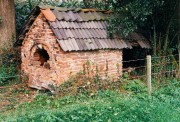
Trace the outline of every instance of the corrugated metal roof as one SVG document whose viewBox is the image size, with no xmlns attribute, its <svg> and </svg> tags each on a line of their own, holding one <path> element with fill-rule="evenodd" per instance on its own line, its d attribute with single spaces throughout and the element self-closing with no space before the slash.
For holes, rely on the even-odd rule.
<svg viewBox="0 0 180 122">
<path fill-rule="evenodd" d="M 47 20 L 57 39 L 60 45 L 64 51 L 79 51 L 88 50 L 109 49 L 115 49 L 132 48 L 132 44 L 128 41 L 132 40 L 136 40 L 140 47 L 145 48 L 150 48 L 149 44 L 143 36 L 139 34 L 134 32 L 132 33 L 125 39 L 120 36 L 115 36 L 111 40 L 108 36 L 107 28 L 108 24 L 106 20 L 109 15 L 109 14 L 104 13 L 107 11 L 98 11 L 95 9 L 90 9 L 88 12 L 88 9 L 82 9 L 84 10 L 78 9 L 73 9 L 63 8 L 51 7 L 51 12 L 55 15 L 56 19 L 55 21 L 48 21 L 48 18 Z M 41 9 L 45 9 L 47 7 L 41 7 Z M 23 35 L 25 36 L 24 32 Z"/>
<path fill-rule="evenodd" d="M 107 16 L 103 13 L 101 12 L 91 11 L 87 12 L 83 11 L 76 12 L 72 11 L 63 11 L 63 12 L 56 10 L 52 10 L 55 15 L 56 15 L 57 19 L 56 21 L 52 22 L 48 21 L 57 38 L 60 45 L 64 51 L 78 51 L 87 50 L 108 49 L 115 49 L 132 48 L 132 45 L 119 36 L 116 36 L 112 39 L 108 38 L 107 26 L 108 26 L 106 19 Z M 149 48 L 149 46 L 147 42 L 143 42 L 146 41 L 141 39 L 145 39 L 143 37 L 136 33 L 131 33 L 128 37 L 129 40 L 137 40 L 139 45 L 143 48 Z"/>
</svg>

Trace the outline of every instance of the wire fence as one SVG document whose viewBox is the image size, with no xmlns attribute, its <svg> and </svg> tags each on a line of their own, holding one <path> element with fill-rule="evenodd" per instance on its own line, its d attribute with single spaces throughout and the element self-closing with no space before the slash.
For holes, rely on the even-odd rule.
<svg viewBox="0 0 180 122">
<path fill-rule="evenodd" d="M 176 78 L 179 77 L 179 54 L 173 54 L 175 55 L 159 56 L 155 56 L 151 57 L 151 74 L 153 79 L 158 80 L 162 78 L 168 78 L 172 77 Z M 123 75 L 125 72 L 125 74 L 127 73 L 129 78 L 142 78 L 146 79 L 147 73 L 147 58 L 143 58 L 145 59 L 140 59 L 127 61 L 123 61 L 123 64 L 126 63 L 126 67 L 128 64 L 132 64 L 141 61 L 140 65 L 135 67 L 128 67 L 124 68 L 123 71 Z"/>
<path fill-rule="evenodd" d="M 175 55 L 157 56 L 153 56 L 151 59 L 151 64 L 152 62 L 151 69 L 151 74 L 153 79 L 158 80 L 164 78 L 171 78 L 169 77 L 179 78 L 179 59 L 179 54 L 173 54 Z M 143 78 L 145 80 L 146 80 L 147 72 L 147 58 L 142 58 L 144 59 L 140 59 L 124 61 L 121 63 L 124 64 L 126 63 L 126 67 L 122 69 L 123 75 L 120 77 L 124 78 L 133 79 Z M 0 82 L 1 84 L 2 80 L 10 80 L 14 78 L 16 78 L 20 79 L 22 77 L 26 77 L 21 74 L 1 74 L 0 72 Z M 142 63 L 138 63 L 138 66 L 133 66 L 132 68 L 132 64 L 137 64 L 135 63 L 140 62 Z M 127 65 L 130 65 L 130 67 L 127 67 Z M 4 86 L 0 86 L 1 89 Z M 8 70 L 13 70 L 11 69 L 7 69 Z M 5 69 L 3 69 L 3 70 L 7 70 Z M 6 87 L 5 85 L 4 87 Z M 7 87 L 9 87 L 8 85 Z M 2 63 L 2 60 L 1 61 Z"/>
<path fill-rule="evenodd" d="M 114 81 L 110 81 L 108 78 L 104 80 L 102 80 L 98 77 L 91 78 L 84 76 L 78 76 L 78 75 L 71 78 L 70 78 L 69 82 L 63 84 L 62 86 L 58 87 L 50 86 L 50 90 L 55 94 L 58 94 L 59 96 L 72 95 L 76 95 L 80 93 L 87 94 L 92 97 L 97 91 L 102 90 L 110 90 L 123 91 L 122 87 L 125 83 L 126 87 L 129 84 L 133 83 L 133 80 L 136 79 L 143 81 L 144 85 L 147 87 L 148 85 L 146 81 L 148 81 L 147 76 L 150 74 L 147 74 L 148 67 L 147 62 L 148 58 L 142 58 L 144 59 L 140 59 L 125 61 L 122 62 L 123 64 L 126 63 L 126 66 L 130 65 L 131 67 L 128 67 L 123 68 L 122 73 L 123 71 L 122 76 L 120 76 L 118 80 Z M 166 80 L 175 78 L 179 80 L 180 77 L 179 54 L 173 54 L 175 55 L 159 56 L 152 56 L 151 59 L 151 80 L 157 82 L 158 86 L 159 87 L 164 86 L 168 86 L 169 84 L 165 82 Z M 28 88 L 25 81 L 19 81 L 26 77 L 24 74 L 17 73 L 15 74 L 11 73 L 9 74 L 0 72 L 0 83 L 2 82 L 6 82 L 10 81 L 13 82 L 19 80 L 18 84 L 0 86 L 0 107 L 1 111 L 6 109 L 1 107 L 5 106 L 9 106 L 9 101 L 14 100 L 17 95 L 23 94 L 22 95 L 22 100 L 25 95 L 28 99 L 32 99 L 29 97 L 31 97 L 29 93 L 31 91 L 25 90 Z M 9 72 L 13 69 L 11 68 L 4 68 L 3 71 L 7 71 Z M 132 67 L 132 64 L 137 64 L 138 61 L 138 65 Z M 131 82 L 127 84 L 128 79 Z M 178 84 L 175 81 L 174 85 Z M 15 100 L 18 104 L 17 100 Z M 16 94 L 19 93 L 21 94 Z"/>
</svg>

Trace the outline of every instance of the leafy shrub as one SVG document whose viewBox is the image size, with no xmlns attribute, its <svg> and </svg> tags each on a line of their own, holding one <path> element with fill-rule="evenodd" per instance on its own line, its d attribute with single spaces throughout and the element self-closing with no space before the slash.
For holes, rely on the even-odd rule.
<svg viewBox="0 0 180 122">
<path fill-rule="evenodd" d="M 15 12 L 16 16 L 16 31 L 18 35 L 20 32 L 20 30 L 24 24 L 31 11 L 35 6 L 39 4 L 39 1 L 35 0 L 31 1 L 33 0 L 26 0 L 24 1 L 19 0 L 15 1 L 15 10 L 16 14 Z"/>
<path fill-rule="evenodd" d="M 4 66 L 0 66 L 0 85 L 3 85 L 16 78 L 17 73 L 17 69 L 16 68 L 13 64 L 9 66 L 8 67 L 3 65 Z"/>
<path fill-rule="evenodd" d="M 134 93 L 140 93 L 148 91 L 147 90 L 145 84 L 141 83 L 143 82 L 137 79 L 133 79 L 135 80 L 124 80 L 123 85 L 122 83 L 123 87 L 122 85 L 123 89 L 124 89 L 128 91 L 130 91 Z"/>
<path fill-rule="evenodd" d="M 103 90 L 107 90 L 120 91 L 121 84 L 121 80 L 113 80 L 109 78 L 107 78 L 104 80 L 101 79 L 98 74 L 95 75 L 91 77 L 81 73 L 78 74 L 70 77 L 68 81 L 65 81 L 62 85 L 58 86 L 60 87 L 50 86 L 51 88 L 49 89 L 53 89 L 54 93 L 58 96 L 73 95 L 84 94 L 82 95 L 92 96 L 96 95 L 97 92 Z"/>
<path fill-rule="evenodd" d="M 10 81 L 15 80 L 17 77 L 17 72 L 18 72 L 17 68 L 20 64 L 20 58 L 18 57 L 18 53 L 15 51 L 11 51 L 7 52 L 2 52 L 4 53 L 0 55 L 0 85 L 2 85 L 6 84 Z"/>
</svg>

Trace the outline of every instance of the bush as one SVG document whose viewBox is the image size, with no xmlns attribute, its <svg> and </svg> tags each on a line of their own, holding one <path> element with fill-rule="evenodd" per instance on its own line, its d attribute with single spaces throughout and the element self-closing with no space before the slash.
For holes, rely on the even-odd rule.
<svg viewBox="0 0 180 122">
<path fill-rule="evenodd" d="M 2 52 L 4 53 L 0 55 L 0 85 L 4 85 L 8 83 L 8 82 L 16 79 L 17 78 L 17 74 L 18 72 L 17 68 L 20 64 L 20 58 L 18 57 L 18 53 L 15 51 L 5 51 L 7 52 Z"/>
<path fill-rule="evenodd" d="M 124 80 L 123 84 L 122 85 L 124 86 L 122 86 L 124 90 L 130 91 L 134 93 L 140 93 L 147 92 L 147 90 L 145 84 L 143 84 L 143 82 L 137 79 L 133 79 L 135 80 Z"/>
<path fill-rule="evenodd" d="M 15 66 L 16 65 L 11 64 L 13 65 L 7 66 L 2 65 L 4 66 L 0 66 L 0 85 L 3 85 L 9 82 L 10 81 L 14 80 L 16 78 L 17 74 L 17 70 Z"/>
<path fill-rule="evenodd" d="M 50 89 L 53 89 L 54 93 L 58 96 L 73 95 L 77 95 L 82 94 L 91 97 L 95 95 L 96 95 L 97 92 L 104 90 L 120 91 L 121 85 L 121 80 L 113 80 L 107 77 L 105 80 L 101 79 L 101 77 L 97 74 L 96 74 L 93 76 L 87 76 L 87 74 L 77 73 L 79 74 L 70 77 L 68 81 L 66 81 L 58 87 L 52 86 L 50 86 Z"/>
</svg>

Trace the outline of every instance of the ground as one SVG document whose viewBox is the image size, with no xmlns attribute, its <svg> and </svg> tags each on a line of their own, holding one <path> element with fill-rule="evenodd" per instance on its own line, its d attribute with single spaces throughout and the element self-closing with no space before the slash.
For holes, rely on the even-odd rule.
<svg viewBox="0 0 180 122">
<path fill-rule="evenodd" d="M 14 82 L 16 83 L 13 83 L 7 86 L 1 86 L 0 89 L 0 112 L 7 111 L 14 109 L 20 104 L 24 102 L 29 102 L 33 101 L 34 98 L 37 91 L 32 89 L 28 87 L 27 87 L 26 83 L 20 83 Z"/>
<path fill-rule="evenodd" d="M 52 122 L 56 121 L 63 122 L 69 121 L 76 122 L 92 121 L 103 122 L 101 121 L 112 122 L 127 121 L 132 122 L 136 121 L 157 122 L 163 121 L 164 122 L 170 122 L 168 121 L 179 122 L 180 120 L 179 116 L 180 114 L 180 103 L 179 105 L 180 97 L 180 84 L 179 79 L 171 79 L 164 83 L 162 82 L 161 86 L 157 87 L 153 87 L 153 93 L 151 97 L 147 95 L 146 87 L 137 80 L 132 81 L 132 80 L 126 82 L 132 83 L 128 85 L 127 84 L 123 85 L 124 90 L 127 92 L 123 94 L 116 91 L 108 90 L 102 91 L 98 91 L 98 93 L 93 96 L 87 96 L 84 94 L 80 94 L 75 96 L 71 96 L 57 97 L 51 94 L 47 93 L 41 93 L 35 90 L 27 88 L 24 84 L 15 85 L 11 88 L 6 88 L 1 92 L 1 96 L 5 97 L 7 94 L 11 99 L 6 98 L 5 106 L 0 113 L 0 120 L 5 121 L 10 121 L 27 122 L 31 121 L 38 122 Z M 7 106 L 13 106 L 10 108 Z M 155 86 L 155 84 L 152 85 Z"/>
</svg>

